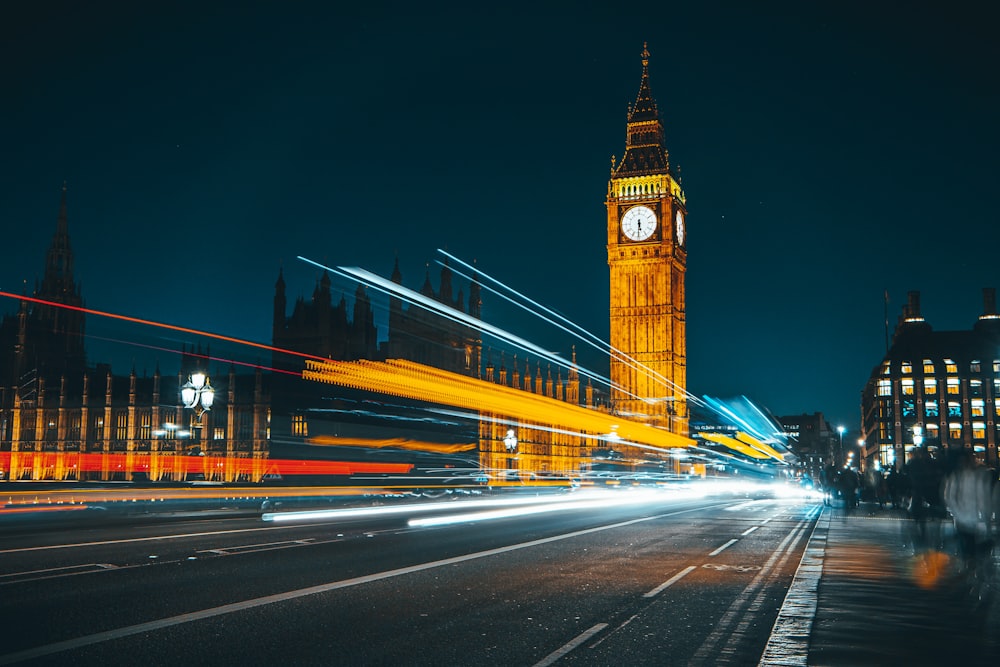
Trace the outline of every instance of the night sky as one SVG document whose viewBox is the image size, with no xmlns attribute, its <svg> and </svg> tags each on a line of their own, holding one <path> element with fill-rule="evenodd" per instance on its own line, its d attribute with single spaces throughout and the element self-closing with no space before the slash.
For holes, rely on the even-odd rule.
<svg viewBox="0 0 1000 667">
<path fill-rule="evenodd" d="M 86 306 L 269 343 L 274 280 L 283 266 L 290 301 L 312 293 L 318 273 L 295 256 L 389 274 L 398 255 L 405 285 L 418 290 L 442 247 L 605 338 L 608 331 L 605 197 L 611 156 L 623 154 L 627 106 L 638 91 L 643 41 L 649 41 L 651 86 L 665 124 L 671 161 L 681 167 L 689 207 L 687 308 L 690 391 L 722 397 L 744 394 L 779 415 L 823 411 L 832 423 L 857 427 L 860 390 L 885 351 L 884 291 L 894 324 L 909 289 L 921 290 L 924 315 L 936 330 L 968 329 L 981 312 L 981 288 L 1000 285 L 996 197 L 1000 151 L 997 9 L 994 3 L 530 3 L 480 7 L 475 3 L 38 3 L 7 3 L 0 16 L 0 65 L 2 69 L 0 215 L 4 231 L 0 289 L 17 293 L 40 277 L 57 216 L 61 186 L 67 181 L 71 240 Z M 568 356 L 570 341 L 501 310 L 486 298 L 483 317 Z M 143 338 L 88 318 L 88 332 L 98 337 Z M 106 352 L 145 364 L 140 347 Z M 607 359 L 580 353 L 584 364 L 607 373 Z M 94 340 L 89 357 L 105 354 Z"/>
</svg>

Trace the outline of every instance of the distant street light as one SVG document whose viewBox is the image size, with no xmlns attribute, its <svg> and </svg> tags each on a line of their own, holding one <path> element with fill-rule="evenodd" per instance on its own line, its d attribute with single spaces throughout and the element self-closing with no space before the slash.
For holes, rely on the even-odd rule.
<svg viewBox="0 0 1000 667">
<path fill-rule="evenodd" d="M 843 425 L 837 426 L 837 433 L 838 431 L 840 441 L 839 448 L 840 461 L 844 462 L 843 437 L 844 433 L 846 432 L 846 428 Z"/>
</svg>

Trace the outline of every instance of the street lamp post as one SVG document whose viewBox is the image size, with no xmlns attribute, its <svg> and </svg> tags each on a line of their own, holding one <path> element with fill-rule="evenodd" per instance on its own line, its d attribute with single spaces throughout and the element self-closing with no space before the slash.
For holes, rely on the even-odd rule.
<svg viewBox="0 0 1000 667">
<path fill-rule="evenodd" d="M 209 411 L 214 403 L 214 390 L 207 375 L 199 371 L 190 375 L 188 381 L 181 388 L 181 399 L 184 407 L 195 411 L 197 419 L 194 428 L 200 428 L 202 424 L 202 417 L 205 412 Z"/>
<path fill-rule="evenodd" d="M 201 417 L 206 411 L 210 410 L 214 402 L 214 390 L 210 383 L 208 376 L 203 373 L 198 372 L 189 376 L 189 380 L 181 387 L 181 397 L 185 408 L 194 409 L 200 422 Z"/>
<path fill-rule="evenodd" d="M 841 425 L 837 427 L 837 431 L 839 435 L 839 455 L 841 463 L 843 464 L 844 460 L 843 440 L 843 436 L 847 429 Z"/>
</svg>

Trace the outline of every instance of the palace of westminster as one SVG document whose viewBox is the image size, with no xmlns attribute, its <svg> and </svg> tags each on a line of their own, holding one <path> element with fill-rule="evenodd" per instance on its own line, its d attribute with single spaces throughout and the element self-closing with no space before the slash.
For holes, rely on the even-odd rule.
<svg viewBox="0 0 1000 667">
<path fill-rule="evenodd" d="M 435 290 L 428 272 L 419 295 L 467 318 L 457 319 L 390 294 L 387 340 L 378 340 L 374 310 L 365 286 L 357 287 L 351 306 L 343 296 L 335 304 L 329 275 L 322 273 L 310 300 L 299 298 L 289 307 L 283 273 L 279 271 L 273 298 L 272 346 L 300 356 L 274 352 L 270 372 L 208 367 L 209 354 L 192 345 L 180 349 L 171 373 L 116 375 L 107 363 L 92 364 L 85 351 L 85 311 L 70 244 L 65 186 L 41 281 L 0 324 L 0 480 L 180 481 L 192 478 L 229 482 L 260 482 L 283 444 L 388 438 L 376 429 L 353 428 L 334 417 L 341 402 L 329 394 L 331 383 L 347 392 L 375 387 L 405 405 L 434 401 L 431 387 L 454 386 L 456 404 L 480 415 L 465 437 L 466 453 L 481 469 L 537 473 L 580 472 L 607 443 L 594 414 L 615 415 L 635 434 L 654 434 L 634 456 L 659 446 L 661 452 L 693 444 L 690 434 L 699 432 L 690 415 L 686 388 L 687 368 L 685 294 L 688 231 L 686 197 L 666 147 L 664 127 L 649 83 L 649 52 L 644 47 L 639 91 L 628 112 L 625 154 L 613 159 L 606 197 L 610 304 L 610 386 L 599 391 L 581 377 L 575 357 L 557 369 L 484 351 L 478 323 L 483 302 L 477 282 L 456 289 L 449 266 L 443 267 Z M 973 332 L 933 332 L 919 316 L 919 296 L 912 296 L 892 346 L 863 391 L 861 427 L 867 464 L 902 465 L 911 446 L 963 447 L 996 466 L 1000 405 L 1000 324 L 991 292 L 987 290 L 983 314 Z M 821 414 L 781 418 L 817 467 L 835 454 L 836 441 Z M 763 459 L 755 445 L 738 442 L 728 445 Z M 205 402 L 192 404 L 189 397 L 211 387 Z M 397 261 L 390 281 L 403 285 Z"/>
</svg>

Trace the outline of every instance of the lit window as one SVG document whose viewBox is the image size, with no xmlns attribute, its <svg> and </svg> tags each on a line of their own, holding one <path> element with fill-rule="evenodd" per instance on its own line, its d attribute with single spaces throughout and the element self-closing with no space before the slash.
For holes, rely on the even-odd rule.
<svg viewBox="0 0 1000 667">
<path fill-rule="evenodd" d="M 973 360 L 970 364 L 970 372 L 977 373 L 981 372 L 981 360 Z"/>
<path fill-rule="evenodd" d="M 121 413 L 117 415 L 116 434 L 116 440 L 127 440 L 128 424 L 128 413 Z"/>
<path fill-rule="evenodd" d="M 960 403 L 953 401 L 948 401 L 948 417 L 961 417 L 961 407 Z"/>
<path fill-rule="evenodd" d="M 145 440 L 150 439 L 152 431 L 151 426 L 151 415 L 148 413 L 143 413 L 140 418 L 140 431 L 139 438 Z"/>
<path fill-rule="evenodd" d="M 905 395 L 914 395 L 914 380 L 911 378 L 905 378 L 901 380 L 902 394 Z"/>
<path fill-rule="evenodd" d="M 962 436 L 962 427 L 961 423 L 952 422 L 948 424 L 949 428 L 949 438 L 954 441 L 957 440 L 961 440 Z"/>
<path fill-rule="evenodd" d="M 982 381 L 978 379 L 969 379 L 969 385 L 970 395 L 974 397 L 978 397 L 983 395 L 982 390 Z"/>
<path fill-rule="evenodd" d="M 927 417 L 939 417 L 938 401 L 927 401 L 925 404 L 925 413 Z"/>
<path fill-rule="evenodd" d="M 944 360 L 946 367 L 946 372 L 952 374 L 957 373 L 957 364 L 951 359 L 946 359 Z"/>
<path fill-rule="evenodd" d="M 939 434 L 939 426 L 935 423 L 930 423 L 925 425 L 926 435 L 927 433 L 927 438 L 933 440 L 938 438 Z"/>
<path fill-rule="evenodd" d="M 878 380 L 878 396 L 891 396 L 891 381 L 886 379 Z"/>
<path fill-rule="evenodd" d="M 924 393 L 933 395 L 937 393 L 937 382 L 935 378 L 931 377 L 932 378 L 925 378 L 923 382 L 924 384 Z"/>
<path fill-rule="evenodd" d="M 914 402 L 912 399 L 902 400 L 902 416 L 905 417 L 914 416 Z"/>
<path fill-rule="evenodd" d="M 222 427 L 215 427 L 213 436 L 214 440 L 225 440 L 225 429 Z"/>
<path fill-rule="evenodd" d="M 957 395 L 961 392 L 959 390 L 960 384 L 960 380 L 957 378 L 947 378 L 947 393 L 950 395 Z"/>
<path fill-rule="evenodd" d="M 980 440 L 985 439 L 985 422 L 972 422 L 972 433 L 973 439 Z"/>
<path fill-rule="evenodd" d="M 929 359 L 923 359 L 923 371 L 925 375 L 929 375 L 934 373 L 934 367 L 933 362 Z"/>
<path fill-rule="evenodd" d="M 890 363 L 889 361 L 885 362 L 884 361 L 882 374 L 885 375 L 890 375 L 891 372 Z"/>
<path fill-rule="evenodd" d="M 308 436 L 308 426 L 304 415 L 300 414 L 292 415 L 292 435 L 303 436 L 303 437 Z"/>
<path fill-rule="evenodd" d="M 1000 360 L 994 360 L 992 366 L 993 364 L 993 369 L 994 373 L 996 373 L 1000 374 Z"/>
<path fill-rule="evenodd" d="M 981 417 L 985 416 L 985 403 L 983 399 L 973 399 L 970 401 L 971 411 L 971 416 L 976 417 Z"/>
<path fill-rule="evenodd" d="M 901 364 L 901 373 L 905 375 L 906 374 L 912 374 L 912 364 L 908 361 L 902 361 Z"/>
</svg>

